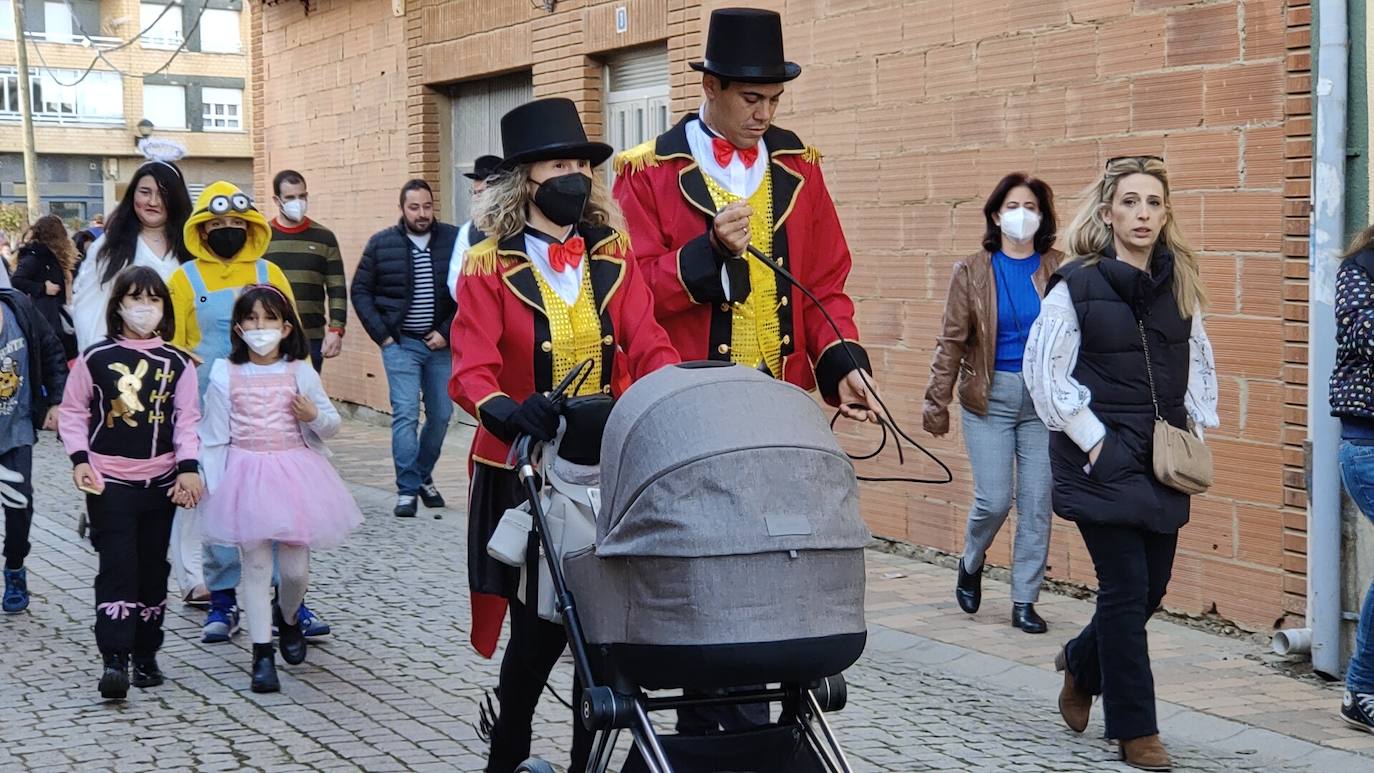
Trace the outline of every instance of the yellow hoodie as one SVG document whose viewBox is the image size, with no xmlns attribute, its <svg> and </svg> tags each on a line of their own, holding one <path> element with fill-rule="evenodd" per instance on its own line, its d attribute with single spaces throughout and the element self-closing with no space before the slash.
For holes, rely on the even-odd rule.
<svg viewBox="0 0 1374 773">
<path fill-rule="evenodd" d="M 262 259 L 271 239 L 271 230 L 267 221 L 237 186 L 225 181 L 217 181 L 204 189 L 184 227 L 183 238 L 208 292 L 257 284 L 259 260 L 266 263 L 268 281 L 280 290 L 295 304 L 290 285 L 280 267 Z M 201 341 L 201 333 L 196 317 L 196 299 L 187 270 L 188 264 L 177 269 L 169 281 L 176 329 L 171 343 L 187 351 L 194 351 Z M 239 252 L 229 260 L 221 259 L 204 244 L 198 226 L 220 216 L 239 217 L 247 223 L 247 239 Z M 216 205 L 221 211 L 217 214 L 211 210 L 217 199 L 224 199 Z"/>
</svg>

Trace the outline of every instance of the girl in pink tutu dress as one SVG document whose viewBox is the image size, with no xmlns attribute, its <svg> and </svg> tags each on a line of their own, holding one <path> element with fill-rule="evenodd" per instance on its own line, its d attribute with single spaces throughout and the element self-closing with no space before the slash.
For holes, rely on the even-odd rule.
<svg viewBox="0 0 1374 773">
<path fill-rule="evenodd" d="M 271 638 L 273 623 L 277 624 L 282 657 L 290 665 L 304 661 L 307 647 L 296 615 L 308 585 L 309 550 L 336 547 L 363 521 L 359 509 L 329 461 L 323 440 L 337 433 L 341 421 L 310 362 L 308 344 L 293 305 L 274 286 L 258 285 L 244 289 L 232 311 L 232 353 L 212 366 L 201 427 L 202 457 L 209 494 L 203 506 L 202 527 L 206 541 L 238 546 L 242 553 L 242 600 L 253 645 L 252 691 L 273 692 L 280 690 Z M 274 545 L 280 576 L 277 605 L 271 603 Z"/>
</svg>

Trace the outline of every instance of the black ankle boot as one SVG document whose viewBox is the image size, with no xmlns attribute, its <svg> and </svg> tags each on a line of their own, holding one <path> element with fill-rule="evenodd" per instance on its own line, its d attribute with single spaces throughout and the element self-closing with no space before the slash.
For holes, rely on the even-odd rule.
<svg viewBox="0 0 1374 773">
<path fill-rule="evenodd" d="M 136 654 L 132 659 L 132 674 L 131 683 L 133 687 L 144 688 L 158 686 L 164 684 L 164 677 L 154 655 L 141 656 Z"/>
<path fill-rule="evenodd" d="M 972 614 L 977 612 L 981 603 L 981 589 L 982 567 L 971 573 L 966 571 L 961 557 L 958 566 L 958 577 L 956 589 L 956 599 L 961 609 L 967 613 Z"/>
<path fill-rule="evenodd" d="M 284 661 L 288 664 L 295 665 L 302 663 L 306 659 L 307 651 L 306 641 L 302 631 L 299 618 L 293 625 L 285 623 L 284 616 L 279 606 L 274 604 L 273 611 L 274 623 L 277 627 L 280 651 Z"/>
<path fill-rule="evenodd" d="M 1045 633 L 1048 628 L 1047 624 L 1038 614 L 1031 603 L 1013 603 L 1012 622 L 1013 626 L 1027 633 L 1034 634 Z"/>
<path fill-rule="evenodd" d="M 251 689 L 253 692 L 260 693 L 278 692 L 280 688 L 275 666 L 275 651 L 271 643 L 261 644 L 253 643 L 253 659 Z"/>
<path fill-rule="evenodd" d="M 99 691 L 104 699 L 116 701 L 121 701 L 126 698 L 129 686 L 129 660 L 127 655 L 121 654 L 107 654 L 103 656 L 104 668 L 102 676 L 99 682 Z"/>
</svg>

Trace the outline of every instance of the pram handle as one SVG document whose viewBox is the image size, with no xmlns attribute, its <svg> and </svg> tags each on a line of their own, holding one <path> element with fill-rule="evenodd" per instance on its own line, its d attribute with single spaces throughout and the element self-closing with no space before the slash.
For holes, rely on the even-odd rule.
<svg viewBox="0 0 1374 773">
<path fill-rule="evenodd" d="M 567 638 L 573 652 L 575 668 L 584 687 L 595 686 L 590 667 L 589 658 L 584 645 L 585 640 L 572 595 L 567 586 L 563 571 L 549 536 L 545 515 L 540 504 L 540 484 L 531 460 L 535 439 L 523 434 L 516 438 L 513 446 L 518 462 L 518 474 L 529 502 L 533 528 L 537 533 L 542 553 L 549 569 L 558 608 L 569 634 Z M 588 377 L 594 364 L 590 358 L 576 365 L 548 396 L 560 407 L 569 388 L 575 381 L 580 385 Z M 530 598 L 526 603 L 537 604 L 537 600 Z M 527 566 L 532 556 L 527 555 Z"/>
</svg>

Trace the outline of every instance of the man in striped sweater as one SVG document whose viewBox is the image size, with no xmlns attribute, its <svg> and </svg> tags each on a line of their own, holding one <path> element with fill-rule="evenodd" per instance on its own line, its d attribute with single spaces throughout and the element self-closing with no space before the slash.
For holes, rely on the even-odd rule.
<svg viewBox="0 0 1374 773">
<path fill-rule="evenodd" d="M 344 264 L 334 232 L 307 218 L 308 194 L 305 178 L 298 172 L 289 169 L 278 173 L 274 179 L 274 200 L 280 215 L 271 221 L 272 240 L 264 257 L 281 268 L 291 286 L 300 318 L 311 347 L 311 358 L 316 371 L 321 370 L 323 359 L 337 356 L 341 351 L 347 315 L 347 294 Z"/>
</svg>

